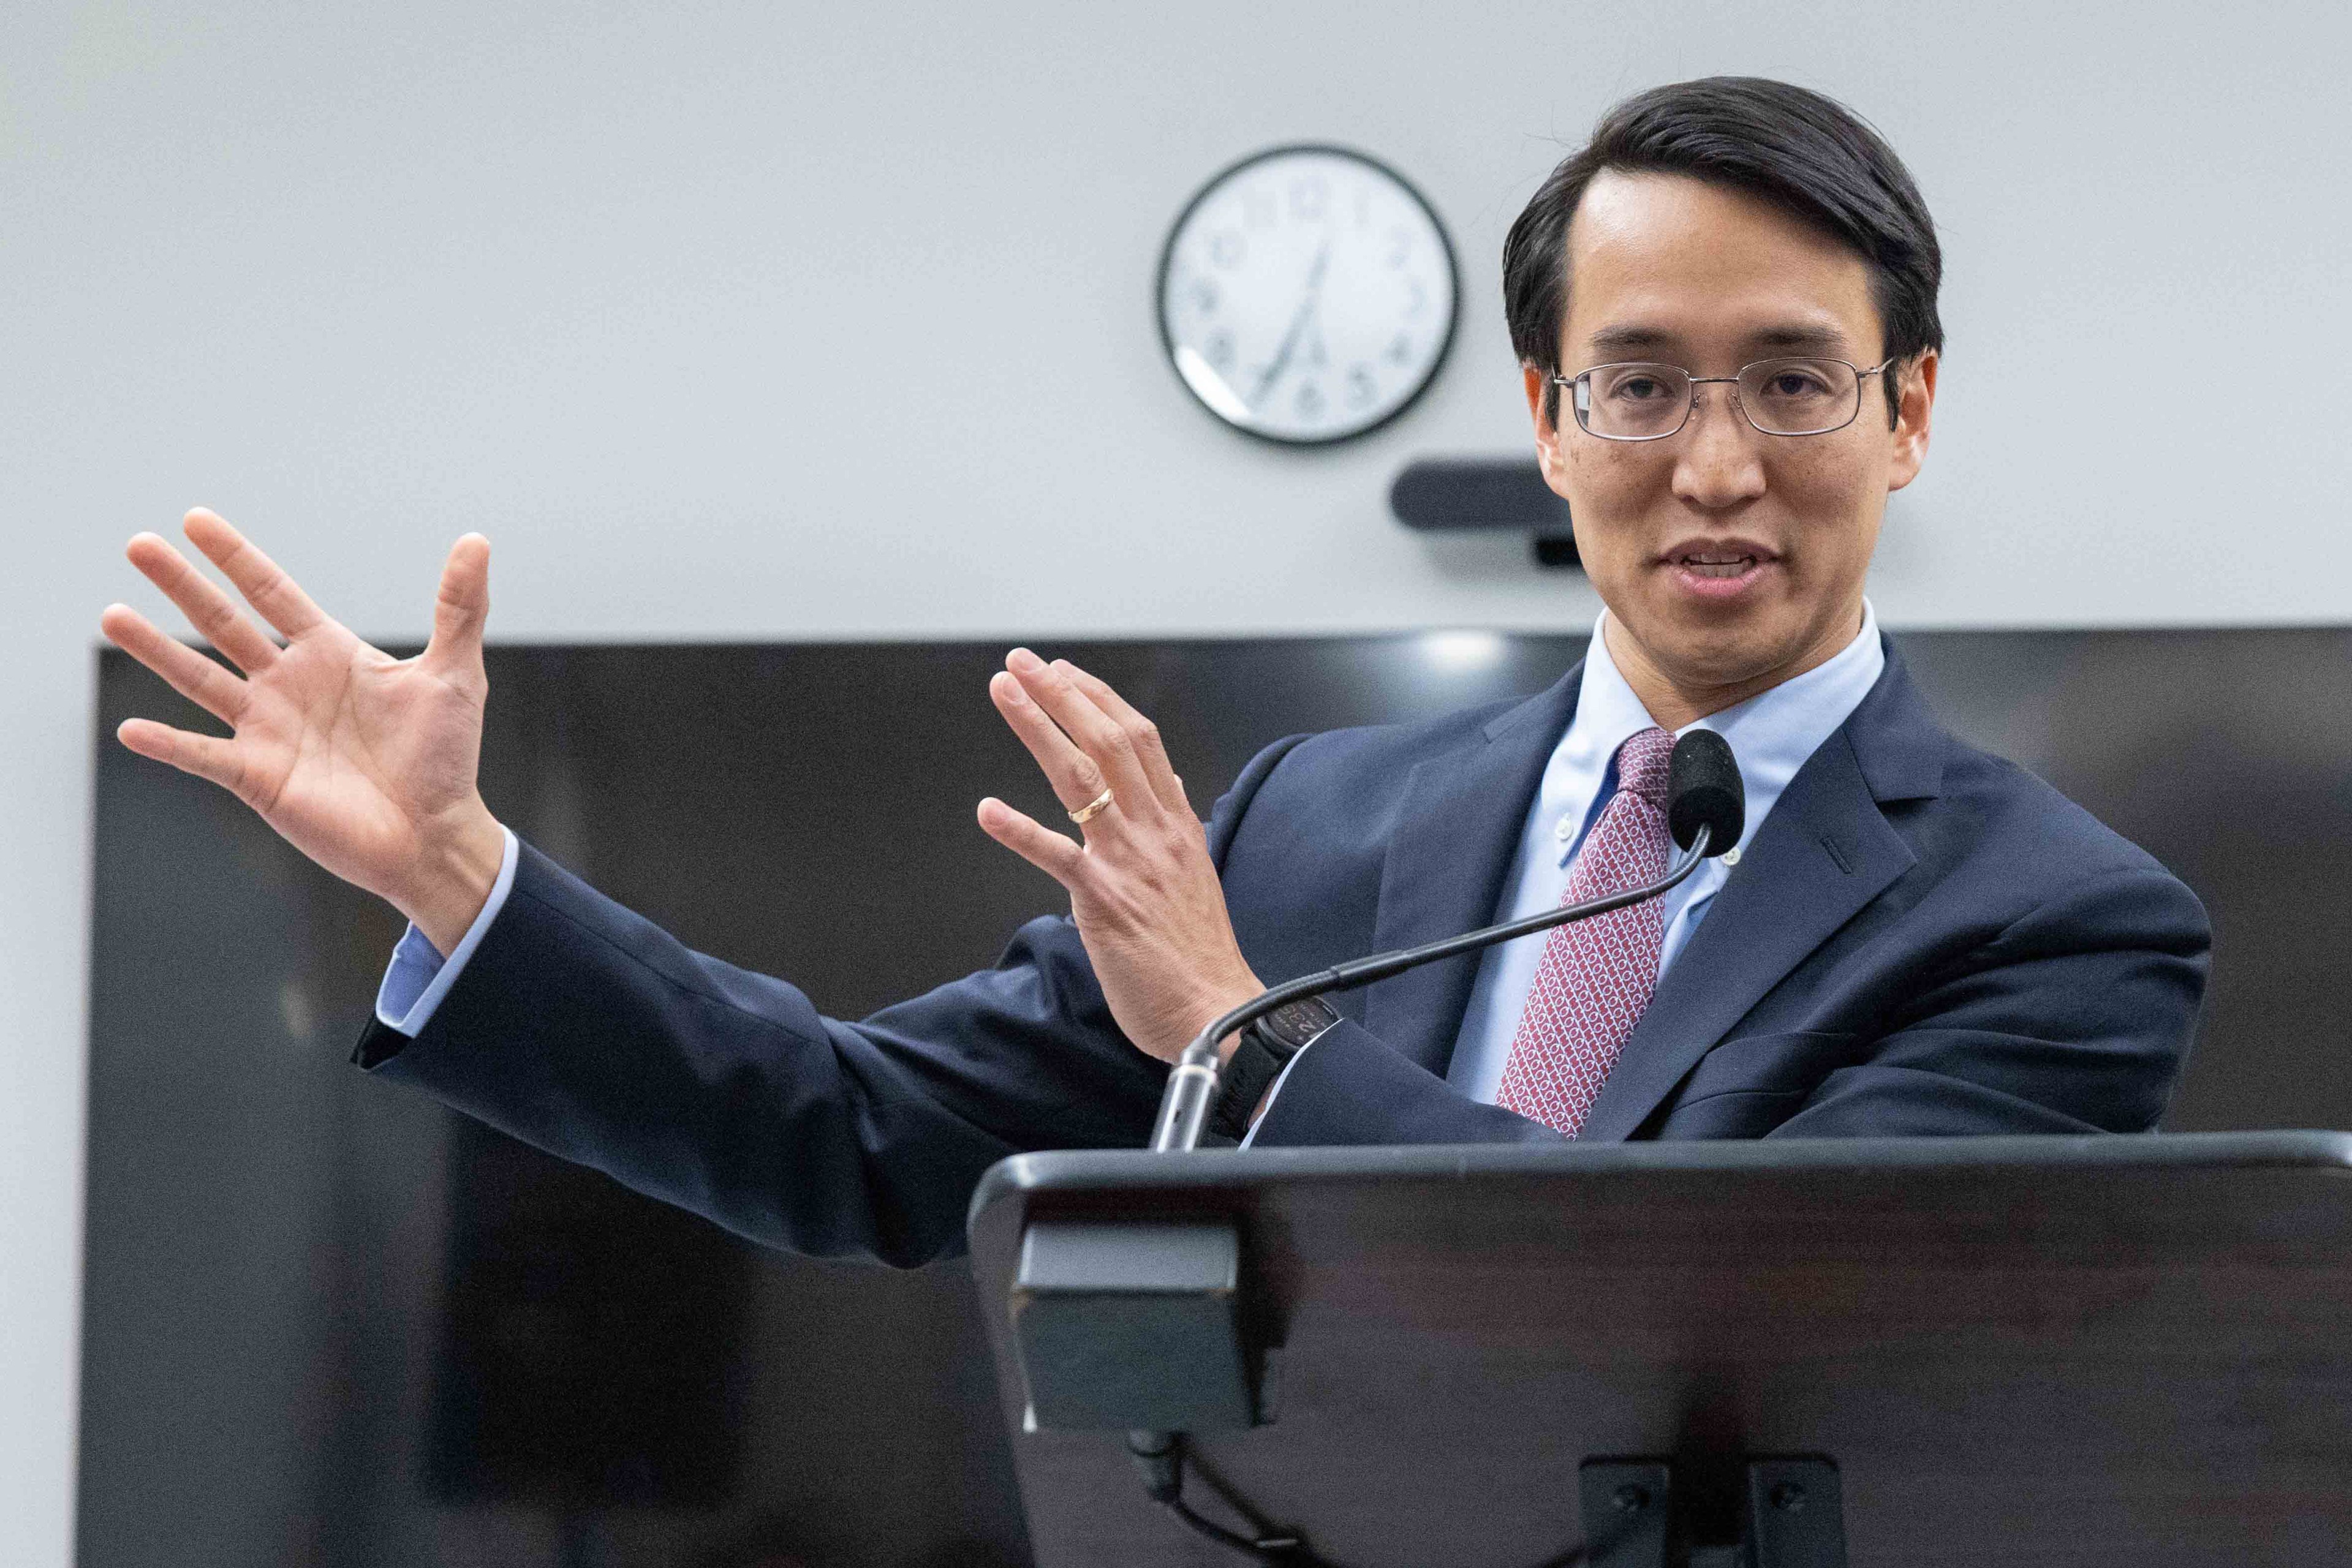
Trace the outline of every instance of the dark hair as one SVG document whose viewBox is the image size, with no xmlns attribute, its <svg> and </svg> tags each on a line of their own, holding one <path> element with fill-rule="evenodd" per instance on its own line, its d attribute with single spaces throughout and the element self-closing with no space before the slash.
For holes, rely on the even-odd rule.
<svg viewBox="0 0 2352 1568">
<path fill-rule="evenodd" d="M 1658 87 L 1621 102 L 1603 115 L 1589 143 L 1553 170 L 1511 227 L 1503 255 L 1505 308 L 1514 347 L 1520 361 L 1559 374 L 1559 337 L 1566 309 L 1568 228 L 1591 179 L 1603 170 L 1682 174 L 1763 199 L 1843 244 L 1866 260 L 1884 334 L 1883 352 L 1902 361 L 1943 342 L 1937 302 L 1942 263 L 1932 219 L 1907 170 L 1885 141 L 1853 112 L 1820 93 L 1767 78 L 1718 77 Z M 1900 401 L 1896 377 L 1883 377 L 1892 423 Z M 1546 388 L 1546 417 L 1557 418 L 1556 385 Z"/>
</svg>

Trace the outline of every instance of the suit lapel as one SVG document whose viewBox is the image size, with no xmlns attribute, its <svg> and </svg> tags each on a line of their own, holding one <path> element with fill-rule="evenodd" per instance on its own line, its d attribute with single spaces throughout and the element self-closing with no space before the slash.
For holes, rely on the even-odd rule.
<svg viewBox="0 0 2352 1568">
<path fill-rule="evenodd" d="M 1514 862 L 1531 801 L 1550 757 L 1573 715 L 1583 666 L 1580 661 L 1555 686 L 1493 720 L 1465 747 L 1423 762 L 1412 769 L 1383 866 L 1373 940 L 1374 951 L 1387 951 L 1447 936 L 1493 921 Z M 1377 983 L 1365 992 L 1365 1025 L 1402 1054 L 1440 1075 L 1446 1069 L 1480 959 L 1475 953 L 1418 968 Z"/>
<path fill-rule="evenodd" d="M 1944 738 L 1911 687 L 1902 664 L 1889 648 L 1887 670 L 1868 697 L 1793 778 L 1659 986 L 1584 1122 L 1579 1141 L 1617 1141 L 1630 1136 L 1701 1058 L 1779 982 L 1916 862 L 1880 810 L 1881 801 L 1936 794 Z"/>
</svg>

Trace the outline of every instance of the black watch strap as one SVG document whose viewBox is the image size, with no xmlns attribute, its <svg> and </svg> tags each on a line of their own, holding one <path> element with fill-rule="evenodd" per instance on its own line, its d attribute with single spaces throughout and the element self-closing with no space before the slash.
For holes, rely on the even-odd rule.
<svg viewBox="0 0 2352 1568">
<path fill-rule="evenodd" d="M 1219 1091 L 1209 1117 L 1211 1129 L 1237 1142 L 1249 1131 L 1249 1120 L 1260 1099 L 1300 1050 L 1340 1019 L 1339 1013 L 1319 997 L 1288 1004 L 1246 1028 L 1220 1075 Z"/>
</svg>

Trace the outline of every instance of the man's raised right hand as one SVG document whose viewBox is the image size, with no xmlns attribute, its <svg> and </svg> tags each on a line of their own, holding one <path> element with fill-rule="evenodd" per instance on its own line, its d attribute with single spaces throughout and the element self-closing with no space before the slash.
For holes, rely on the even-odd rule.
<svg viewBox="0 0 2352 1568">
<path fill-rule="evenodd" d="M 418 657 L 395 661 L 321 612 L 293 580 L 217 515 L 200 508 L 186 515 L 185 534 L 287 641 L 281 647 L 161 536 L 142 532 L 129 542 L 127 557 L 244 675 L 242 679 L 172 637 L 127 605 L 112 604 L 100 616 L 103 634 L 233 730 L 226 739 L 133 717 L 117 734 L 128 748 L 208 779 L 233 792 L 295 847 L 334 874 L 394 904 L 445 956 L 453 950 L 486 904 L 503 859 L 505 835 L 476 789 L 486 688 L 481 643 L 488 605 L 488 542 L 477 533 L 457 539 L 444 567 L 429 646 Z"/>
</svg>

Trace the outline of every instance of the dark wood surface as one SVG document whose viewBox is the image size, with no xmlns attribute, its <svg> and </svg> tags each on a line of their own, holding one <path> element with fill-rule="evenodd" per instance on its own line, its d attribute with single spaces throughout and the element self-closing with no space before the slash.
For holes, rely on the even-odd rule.
<svg viewBox="0 0 2352 1568">
<path fill-rule="evenodd" d="M 1828 1453 L 1842 1468 L 1853 1563 L 2178 1566 L 2352 1561 L 2352 1138 L 2331 1133 L 2162 1137 L 1489 1149 L 1038 1155 L 1000 1165 L 974 1197 L 973 1254 L 1040 1565 L 1229 1563 L 1146 1501 L 1117 1434 L 1024 1433 L 1004 1310 L 1018 1236 L 1029 1215 L 1237 1214 L 1249 1287 L 1278 1338 L 1272 1425 L 1202 1442 L 1206 1464 L 1235 1491 L 1346 1568 L 1530 1566 L 1580 1540 L 1575 1470 L 1585 1457 L 1676 1453 L 1704 1472 L 1738 1453 Z"/>
</svg>

